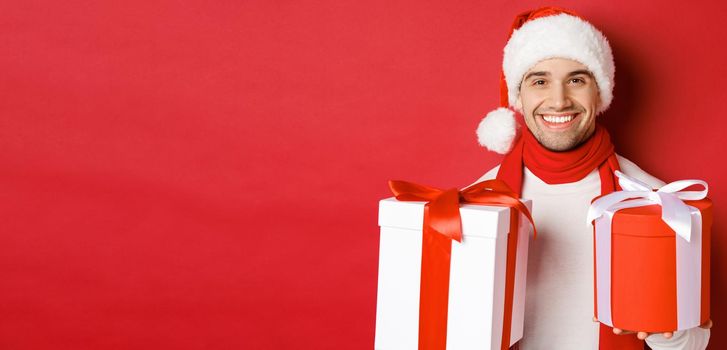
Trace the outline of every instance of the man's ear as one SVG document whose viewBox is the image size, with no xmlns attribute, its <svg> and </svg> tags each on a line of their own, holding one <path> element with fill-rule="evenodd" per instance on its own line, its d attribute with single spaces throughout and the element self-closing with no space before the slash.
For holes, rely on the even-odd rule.
<svg viewBox="0 0 727 350">
<path fill-rule="evenodd" d="M 601 97 L 600 92 L 597 96 L 596 111 L 600 111 L 602 104 L 603 103 Z M 596 117 L 602 113 L 603 112 L 597 112 L 596 115 Z"/>
<path fill-rule="evenodd" d="M 515 106 L 514 106 L 516 110 L 522 113 L 523 110 L 522 105 L 522 99 L 520 94 L 518 94 L 518 98 L 517 98 Z"/>
</svg>

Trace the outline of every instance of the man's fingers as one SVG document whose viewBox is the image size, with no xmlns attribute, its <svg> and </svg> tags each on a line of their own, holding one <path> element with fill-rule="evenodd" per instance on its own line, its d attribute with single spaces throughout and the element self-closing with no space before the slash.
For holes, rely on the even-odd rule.
<svg viewBox="0 0 727 350">
<path fill-rule="evenodd" d="M 623 330 L 619 328 L 615 328 L 614 326 L 613 330 L 613 334 L 614 333 L 618 335 L 628 334 L 632 334 L 634 333 L 633 331 Z"/>
<path fill-rule="evenodd" d="M 709 320 L 703 324 L 698 327 L 700 327 L 704 329 L 710 329 L 713 325 L 713 323 L 711 319 Z"/>
<path fill-rule="evenodd" d="M 639 331 L 639 332 L 624 330 L 617 328 L 614 327 L 612 332 L 618 335 L 631 334 L 636 333 L 638 339 L 643 340 L 647 338 L 651 333 Z M 663 338 L 669 339 L 673 336 L 673 332 L 664 332 L 661 334 L 665 337 Z"/>
</svg>

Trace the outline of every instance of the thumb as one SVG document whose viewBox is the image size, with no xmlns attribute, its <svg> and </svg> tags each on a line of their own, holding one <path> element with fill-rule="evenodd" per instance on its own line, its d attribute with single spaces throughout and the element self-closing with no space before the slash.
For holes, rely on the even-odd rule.
<svg viewBox="0 0 727 350">
<path fill-rule="evenodd" d="M 708 321 L 698 327 L 705 329 L 710 329 L 713 325 L 713 323 L 711 319 L 708 320 Z"/>
</svg>

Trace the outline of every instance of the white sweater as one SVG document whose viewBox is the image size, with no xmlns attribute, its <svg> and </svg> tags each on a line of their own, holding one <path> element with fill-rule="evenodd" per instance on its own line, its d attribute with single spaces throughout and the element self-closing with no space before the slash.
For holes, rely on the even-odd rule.
<svg viewBox="0 0 727 350">
<path fill-rule="evenodd" d="M 592 199 L 600 194 L 600 176 L 596 169 L 578 182 L 552 185 L 546 184 L 526 168 L 523 179 L 522 197 L 533 200 L 532 214 L 538 230 L 538 238 L 530 241 L 526 290 L 524 336 L 520 343 L 520 350 L 560 349 L 565 350 L 598 349 L 598 336 L 599 324 L 593 321 L 593 252 L 592 229 L 586 222 L 587 211 Z M 705 350 L 710 334 L 709 330 L 696 328 L 676 333 L 670 340 L 659 334 L 651 335 L 645 340 L 653 350 Z M 661 187 L 665 184 L 642 170 L 632 162 L 618 155 L 621 172 L 645 182 L 655 188 Z M 478 181 L 496 178 L 499 166 L 486 173 Z"/>
</svg>

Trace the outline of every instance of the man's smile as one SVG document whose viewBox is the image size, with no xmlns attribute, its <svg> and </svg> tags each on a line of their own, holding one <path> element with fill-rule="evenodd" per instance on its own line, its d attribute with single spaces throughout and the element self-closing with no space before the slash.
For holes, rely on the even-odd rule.
<svg viewBox="0 0 727 350">
<path fill-rule="evenodd" d="M 547 128 L 551 130 L 557 131 L 567 129 L 577 121 L 582 113 L 570 112 L 568 113 L 559 113 L 537 114 L 543 125 Z"/>
</svg>

